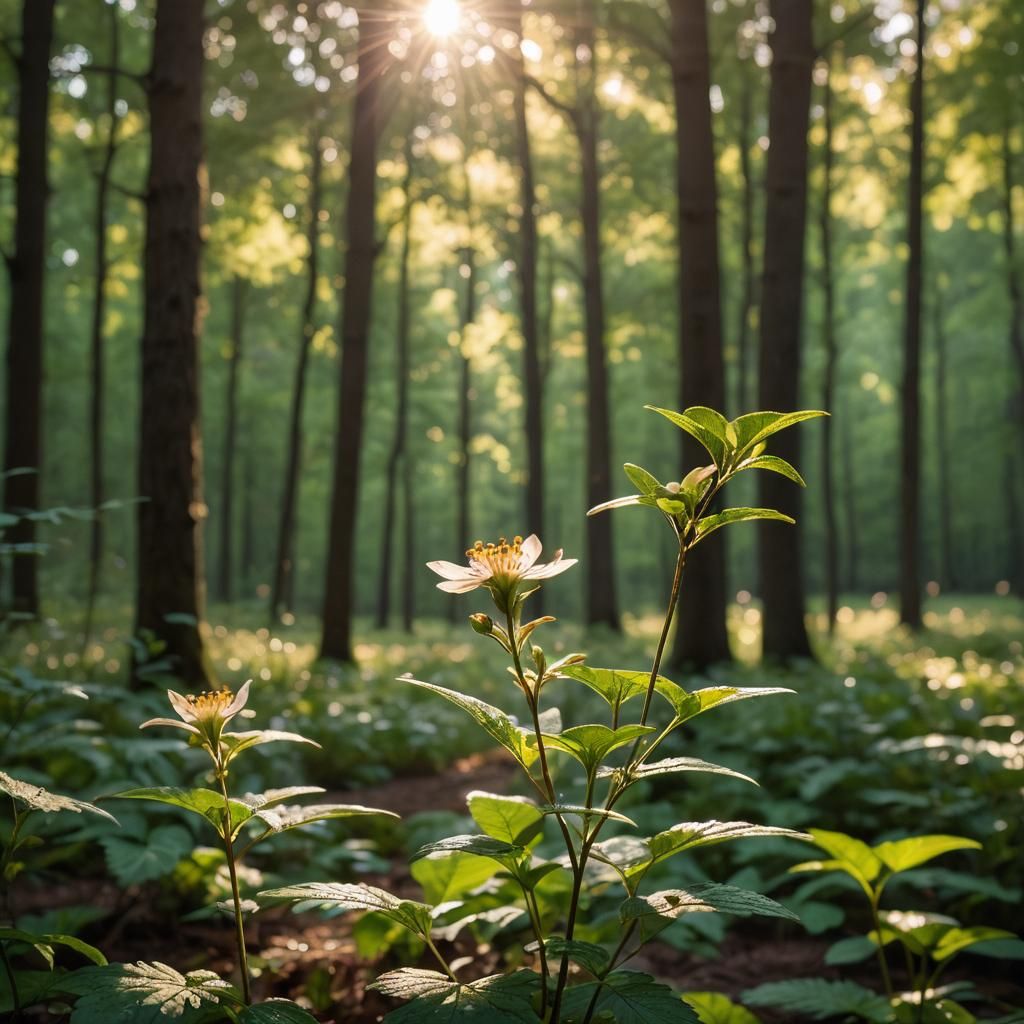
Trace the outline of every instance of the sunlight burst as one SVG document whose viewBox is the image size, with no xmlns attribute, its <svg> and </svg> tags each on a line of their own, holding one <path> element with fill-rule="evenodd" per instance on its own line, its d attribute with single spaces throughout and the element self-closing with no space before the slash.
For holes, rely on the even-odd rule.
<svg viewBox="0 0 1024 1024">
<path fill-rule="evenodd" d="M 452 35 L 458 28 L 461 17 L 461 13 L 458 0 L 429 0 L 422 14 L 424 24 L 428 31 L 436 37 L 446 37 Z"/>
</svg>

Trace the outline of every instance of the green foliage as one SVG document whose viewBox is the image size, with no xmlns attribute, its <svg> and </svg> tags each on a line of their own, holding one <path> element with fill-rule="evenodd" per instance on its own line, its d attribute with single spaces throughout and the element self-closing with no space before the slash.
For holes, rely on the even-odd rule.
<svg viewBox="0 0 1024 1024">
<path fill-rule="evenodd" d="M 758 1018 L 744 1007 L 734 1002 L 724 995 L 716 992 L 686 992 L 683 998 L 696 1012 L 701 1024 L 759 1024 Z"/>
<path fill-rule="evenodd" d="M 614 1021 L 618 1024 L 698 1024 L 698 1019 L 691 1008 L 667 986 L 657 982 L 649 975 L 632 971 L 614 971 L 598 982 L 591 982 L 572 987 L 569 991 L 564 1006 L 570 1018 L 577 1019 L 594 1002 L 598 1020 Z"/>
<path fill-rule="evenodd" d="M 501 1024 L 533 1024 L 537 1019 L 532 1004 L 533 994 L 540 984 L 537 976 L 529 971 L 520 971 L 505 975 L 496 975 L 466 984 L 462 984 L 439 972 L 412 968 L 403 968 L 383 975 L 369 986 L 391 997 L 413 1000 L 406 1005 L 389 1013 L 385 1019 L 396 1024 L 413 1024 L 457 1020 L 463 1016 L 481 1018 Z"/>
<path fill-rule="evenodd" d="M 816 1020 L 826 1020 L 839 1016 L 851 1016 L 877 1024 L 887 1024 L 891 1018 L 891 1008 L 887 999 L 851 981 L 830 981 L 822 979 L 795 979 L 788 981 L 767 983 L 745 991 L 742 996 L 743 1000 L 753 1006 L 770 1007 Z"/>
</svg>

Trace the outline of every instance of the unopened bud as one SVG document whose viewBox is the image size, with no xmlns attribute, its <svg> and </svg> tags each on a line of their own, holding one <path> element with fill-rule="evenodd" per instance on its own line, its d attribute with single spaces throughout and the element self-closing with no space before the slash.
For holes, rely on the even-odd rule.
<svg viewBox="0 0 1024 1024">
<path fill-rule="evenodd" d="M 678 493 L 680 490 L 680 483 L 672 481 L 674 482 L 668 482 L 664 485 L 666 490 L 674 494 Z"/>
<path fill-rule="evenodd" d="M 543 676 L 547 667 L 546 658 L 542 649 L 538 646 L 534 645 L 531 649 L 532 656 L 539 675 Z"/>
<path fill-rule="evenodd" d="M 481 635 L 488 636 L 492 634 L 494 625 L 493 620 L 487 615 L 483 613 L 475 613 L 469 617 L 470 623 L 475 632 Z"/>
</svg>

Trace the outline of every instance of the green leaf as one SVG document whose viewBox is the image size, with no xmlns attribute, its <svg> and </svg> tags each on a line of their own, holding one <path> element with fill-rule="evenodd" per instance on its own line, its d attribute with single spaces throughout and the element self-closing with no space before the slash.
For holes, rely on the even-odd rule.
<svg viewBox="0 0 1024 1024">
<path fill-rule="evenodd" d="M 876 1024 L 887 1024 L 892 1017 L 888 999 L 851 981 L 830 981 L 816 979 L 798 979 L 764 984 L 742 993 L 743 1002 L 756 1006 L 774 1007 L 789 1013 L 804 1015 L 816 1020 L 853 1015 Z"/>
<path fill-rule="evenodd" d="M 719 470 L 725 466 L 728 450 L 724 426 L 719 429 L 717 417 L 725 424 L 724 418 L 702 407 L 695 407 L 682 413 L 648 405 L 644 408 L 658 413 L 693 437 L 706 449 Z M 690 414 L 699 409 L 701 412 L 697 418 Z M 713 413 L 711 417 L 704 416 L 704 412 Z"/>
<path fill-rule="evenodd" d="M 71 1015 L 71 1024 L 156 1024 L 167 1017 L 187 1020 L 195 1010 L 206 1010 L 226 999 L 232 1003 L 240 1002 L 235 990 L 213 972 L 204 970 L 190 972 L 184 975 L 164 964 L 139 962 L 135 964 L 115 964 L 99 967 L 87 967 L 75 972 L 61 982 L 61 989 L 79 996 Z"/>
<path fill-rule="evenodd" d="M 449 837 L 424 845 L 410 857 L 410 863 L 431 856 L 437 856 L 461 853 L 493 859 L 506 866 L 514 866 L 525 852 L 524 848 L 486 835 L 473 835 L 464 834 Z"/>
<path fill-rule="evenodd" d="M 1017 939 L 1014 934 L 1006 930 L 984 926 L 976 926 L 968 928 L 955 927 L 944 935 L 932 952 L 932 957 L 935 961 L 940 962 L 948 959 L 960 952 L 986 942 L 996 940 Z"/>
<path fill-rule="evenodd" d="M 225 811 L 224 797 L 215 791 L 199 787 L 190 789 L 179 787 L 148 787 L 119 792 L 112 795 L 113 798 L 147 800 L 178 807 L 200 816 L 220 831 Z M 255 814 L 255 809 L 243 800 L 230 799 L 232 836 L 237 835 L 241 826 Z"/>
<path fill-rule="evenodd" d="M 740 507 L 726 509 L 721 512 L 704 517 L 697 523 L 696 532 L 698 542 L 718 529 L 731 524 L 736 523 L 757 520 L 774 520 L 794 524 L 795 520 L 791 517 L 773 509 Z"/>
<path fill-rule="evenodd" d="M 508 750 L 521 766 L 528 770 L 538 755 L 536 749 L 529 746 L 527 742 L 526 733 L 519 727 L 502 711 L 476 698 L 433 684 L 401 676 L 402 681 L 438 694 L 468 713 L 491 737 Z"/>
<path fill-rule="evenodd" d="M 607 949 L 595 943 L 577 940 L 568 941 L 562 936 L 553 936 L 546 941 L 545 946 L 549 962 L 562 958 L 567 952 L 570 960 L 582 966 L 594 976 L 604 973 L 610 964 L 610 956 Z M 527 952 L 535 952 L 538 948 L 538 944 L 535 940 L 524 947 Z"/>
<path fill-rule="evenodd" d="M 90 803 L 51 792 L 42 787 L 18 780 L 0 770 L 0 792 L 6 793 L 15 800 L 33 810 L 45 813 L 55 813 L 66 811 L 77 813 L 92 813 L 116 822 L 115 818 L 106 811 Z"/>
<path fill-rule="evenodd" d="M 541 805 L 540 810 L 546 815 L 579 816 L 586 820 L 596 817 L 618 821 L 636 827 L 636 822 L 619 812 L 598 807 L 587 807 L 583 805 L 563 804 L 555 805 Z"/>
<path fill-rule="evenodd" d="M 947 835 L 927 835 L 907 838 L 902 840 L 881 843 L 873 847 L 873 852 L 893 874 L 917 867 L 947 852 L 970 849 L 982 849 L 981 843 L 971 839 Z"/>
<path fill-rule="evenodd" d="M 846 834 L 818 829 L 809 829 L 813 842 L 831 855 L 834 860 L 824 861 L 811 861 L 792 867 L 789 871 L 822 871 L 841 870 L 852 876 L 870 896 L 872 889 L 872 884 L 884 870 L 884 864 L 874 851 L 861 841 Z"/>
<path fill-rule="evenodd" d="M 344 911 L 371 911 L 378 912 L 420 936 L 429 936 L 432 922 L 431 908 L 425 904 L 403 899 L 376 887 L 360 884 L 330 883 L 306 883 L 259 892 L 261 898 L 309 902 Z"/>
<path fill-rule="evenodd" d="M 592 858 L 607 864 L 616 870 L 627 884 L 631 885 L 642 876 L 653 863 L 648 840 L 633 836 L 615 836 L 597 843 L 592 848 Z"/>
<path fill-rule="evenodd" d="M 654 505 L 654 501 L 648 501 L 645 497 L 637 494 L 620 497 L 598 504 L 587 511 L 587 516 L 593 516 L 602 512 L 619 508 L 642 504 Z"/>
<path fill-rule="evenodd" d="M 385 1020 L 394 1024 L 439 1024 L 471 1016 L 488 1024 L 537 1024 L 537 1015 L 532 1006 L 533 993 L 539 988 L 539 978 L 534 972 L 525 970 L 487 977 L 464 985 L 438 972 L 416 968 L 403 968 L 384 974 L 368 986 L 390 997 L 413 1000 L 387 1015 Z"/>
<path fill-rule="evenodd" d="M 685 772 L 700 772 L 730 776 L 757 785 L 755 780 L 732 769 L 698 759 L 686 757 L 675 757 L 651 763 L 643 763 L 634 767 L 630 773 L 631 780 L 645 779 L 661 775 Z M 619 769 L 603 768 L 596 773 L 599 779 L 613 774 Z"/>
<path fill-rule="evenodd" d="M 459 852 L 455 852 L 444 856 L 423 858 L 411 864 L 410 873 L 423 889 L 428 903 L 438 905 L 461 899 L 494 877 L 497 869 L 488 859 Z"/>
<path fill-rule="evenodd" d="M 311 1014 L 290 1000 L 275 998 L 244 1008 L 239 1016 L 239 1024 L 310 1024 L 317 1020 Z"/>
<path fill-rule="evenodd" d="M 325 788 L 317 786 L 293 786 L 289 787 L 267 790 L 260 794 L 247 794 L 239 799 L 255 810 L 276 805 L 300 796 L 324 793 Z"/>
<path fill-rule="evenodd" d="M 472 791 L 467 796 L 467 803 L 471 816 L 484 833 L 496 839 L 519 846 L 526 846 L 542 833 L 544 816 L 533 801 L 526 797 L 498 795 L 479 791 Z"/>
<path fill-rule="evenodd" d="M 238 733 L 230 732 L 222 732 L 222 738 L 230 750 L 230 756 L 233 757 L 245 750 L 250 748 L 272 742 L 291 742 L 309 745 L 319 748 L 320 744 L 297 733 L 275 730 L 255 730 Z"/>
<path fill-rule="evenodd" d="M 657 982 L 649 975 L 632 971 L 615 971 L 602 981 L 573 986 L 566 990 L 563 1005 L 565 1013 L 570 1018 L 578 1018 L 585 1013 L 596 990 L 598 994 L 595 1006 L 595 1016 L 601 1015 L 617 1024 L 700 1024 L 692 1008 L 667 986 Z"/>
<path fill-rule="evenodd" d="M 817 410 L 806 410 L 788 413 L 765 411 L 750 413 L 739 417 L 731 423 L 736 433 L 738 450 L 741 456 L 774 434 L 788 427 L 803 421 L 828 415 L 826 412 Z"/>
<path fill-rule="evenodd" d="M 802 487 L 806 486 L 805 481 L 796 469 L 788 462 L 780 457 L 768 455 L 761 455 L 743 461 L 736 467 L 736 471 L 755 469 L 771 471 L 782 475 Z"/>
<path fill-rule="evenodd" d="M 825 957 L 825 963 L 838 966 L 861 962 L 874 955 L 876 945 L 868 936 L 850 936 L 834 943 L 827 951 Z"/>
<path fill-rule="evenodd" d="M 390 811 L 358 805 L 338 804 L 322 804 L 318 805 L 294 805 L 262 809 L 255 812 L 254 817 L 259 819 L 275 833 L 301 827 L 319 821 L 362 816 L 385 816 L 398 819 L 399 815 Z"/>
<path fill-rule="evenodd" d="M 657 863 L 684 851 L 742 838 L 782 837 L 808 841 L 809 835 L 788 829 L 755 824 L 742 821 L 725 822 L 713 820 L 706 822 L 690 822 L 680 823 L 648 840 L 653 862 Z"/>
<path fill-rule="evenodd" d="M 634 724 L 624 725 L 614 730 L 606 726 L 598 724 L 589 724 L 572 727 L 556 735 L 544 735 L 545 746 L 568 753 L 581 763 L 591 775 L 608 754 L 617 749 L 655 731 L 653 727 Z M 535 737 L 529 737 L 535 743 Z"/>
<path fill-rule="evenodd" d="M 792 689 L 780 687 L 755 687 L 747 688 L 727 686 L 713 686 L 689 692 L 671 681 L 659 676 L 656 688 L 658 693 L 670 703 L 680 724 L 715 707 L 738 701 L 772 695 L 795 693 Z"/>
<path fill-rule="evenodd" d="M 99 839 L 104 849 L 108 868 L 121 885 L 132 885 L 155 880 L 169 874 L 182 859 L 191 852 L 194 844 L 191 833 L 181 825 L 169 824 L 154 827 L 142 841 L 120 836 L 104 836 Z"/>
<path fill-rule="evenodd" d="M 745 1008 L 729 999 L 726 995 L 714 992 L 686 992 L 682 997 L 696 1012 L 701 1024 L 759 1024 L 758 1018 Z"/>
<path fill-rule="evenodd" d="M 599 694 L 615 710 L 627 701 L 645 694 L 650 681 L 650 673 L 646 671 L 594 668 L 584 665 L 573 665 L 562 670 L 563 675 L 582 683 Z"/>
<path fill-rule="evenodd" d="M 645 469 L 636 465 L 630 463 L 626 463 L 623 468 L 630 480 L 642 494 L 650 494 L 662 486 L 659 480 Z"/>
</svg>

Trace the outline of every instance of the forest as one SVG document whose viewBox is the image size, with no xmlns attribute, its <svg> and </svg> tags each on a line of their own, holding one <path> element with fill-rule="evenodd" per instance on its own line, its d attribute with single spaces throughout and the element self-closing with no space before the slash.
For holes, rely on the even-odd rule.
<svg viewBox="0 0 1024 1024">
<path fill-rule="evenodd" d="M 6 357 L 0 375 L 0 1020 L 78 1024 L 311 1024 L 801 1024 L 1024 1024 L 1024 819 L 1024 2 L 1004 0 L 0 0 L 0 300 Z"/>
</svg>

